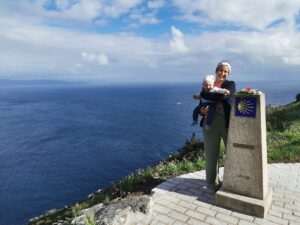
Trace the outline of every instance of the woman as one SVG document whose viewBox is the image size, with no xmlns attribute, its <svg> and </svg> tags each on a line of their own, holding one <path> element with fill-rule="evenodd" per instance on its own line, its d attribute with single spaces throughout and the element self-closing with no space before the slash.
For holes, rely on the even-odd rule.
<svg viewBox="0 0 300 225">
<path fill-rule="evenodd" d="M 229 95 L 225 95 L 216 93 L 208 93 L 203 97 L 208 100 L 212 100 L 216 102 L 216 110 L 214 114 L 212 123 L 209 129 L 203 129 L 204 142 L 204 146 L 206 158 L 206 178 L 207 182 L 214 185 L 214 190 L 217 191 L 221 186 L 218 173 L 219 172 L 218 161 L 219 156 L 220 152 L 220 143 L 222 138 L 225 145 L 225 147 L 227 142 L 228 130 L 230 114 L 232 99 L 232 97 L 235 92 L 235 82 L 227 80 L 227 78 L 231 71 L 231 65 L 225 61 L 221 61 L 217 66 L 215 72 L 216 79 L 215 80 L 214 86 L 220 88 L 227 89 L 230 93 Z M 201 127 L 205 127 L 205 117 L 208 111 L 208 107 L 202 107 L 200 110 L 201 114 L 203 117 L 201 121 Z"/>
</svg>

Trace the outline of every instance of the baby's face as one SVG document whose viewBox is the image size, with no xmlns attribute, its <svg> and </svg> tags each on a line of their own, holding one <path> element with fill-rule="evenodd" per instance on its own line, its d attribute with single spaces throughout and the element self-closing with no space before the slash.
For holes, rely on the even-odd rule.
<svg viewBox="0 0 300 225">
<path fill-rule="evenodd" d="M 203 84 L 203 88 L 207 91 L 211 91 L 209 90 L 213 89 L 214 84 L 211 82 L 204 82 Z"/>
</svg>

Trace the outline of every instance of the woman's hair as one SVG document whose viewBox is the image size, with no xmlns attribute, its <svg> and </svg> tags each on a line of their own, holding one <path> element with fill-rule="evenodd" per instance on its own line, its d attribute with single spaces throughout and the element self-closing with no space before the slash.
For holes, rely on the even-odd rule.
<svg viewBox="0 0 300 225">
<path fill-rule="evenodd" d="M 217 73 L 217 71 L 221 68 L 219 67 L 226 66 L 227 66 L 229 70 L 228 73 L 229 75 L 231 72 L 231 67 L 230 63 L 224 60 L 220 62 L 219 62 L 216 68 L 215 72 Z"/>
<path fill-rule="evenodd" d="M 203 79 L 203 83 L 210 82 L 210 83 L 214 83 L 215 81 L 215 76 L 213 75 L 206 75 Z"/>
</svg>

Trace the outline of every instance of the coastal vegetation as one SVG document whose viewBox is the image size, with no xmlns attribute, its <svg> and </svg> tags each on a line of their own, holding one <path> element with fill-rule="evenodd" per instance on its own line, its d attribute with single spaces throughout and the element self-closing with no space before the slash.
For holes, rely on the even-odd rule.
<svg viewBox="0 0 300 225">
<path fill-rule="evenodd" d="M 99 203 L 108 204 L 116 201 L 129 195 L 136 195 L 149 194 L 154 187 L 172 177 L 187 173 L 194 171 L 200 170 L 205 168 L 204 151 L 203 143 L 193 135 L 191 139 L 186 141 L 186 143 L 175 155 L 171 156 L 155 165 L 139 170 L 134 173 L 127 176 L 121 180 L 113 183 L 112 187 L 97 191 L 84 200 L 73 205 L 67 206 L 63 209 L 57 210 L 52 210 L 39 217 L 32 219 L 28 225 L 66 224 L 70 224 L 73 218 L 80 215 L 81 211 L 94 205 Z M 296 101 L 285 106 L 267 107 L 267 129 L 268 159 L 268 163 L 281 162 L 300 162 L 300 99 L 298 101 L 299 93 L 296 98 Z M 222 166 L 224 162 L 225 150 L 224 144 L 221 145 L 220 163 Z M 86 224 L 95 224 L 91 218 L 87 218 Z"/>
<path fill-rule="evenodd" d="M 283 106 L 271 108 L 267 114 L 267 127 L 268 157 L 268 161 L 271 162 L 299 162 L 300 160 L 300 98 L 299 100 L 300 94 L 298 94 L 296 98 L 296 102 Z"/>
</svg>

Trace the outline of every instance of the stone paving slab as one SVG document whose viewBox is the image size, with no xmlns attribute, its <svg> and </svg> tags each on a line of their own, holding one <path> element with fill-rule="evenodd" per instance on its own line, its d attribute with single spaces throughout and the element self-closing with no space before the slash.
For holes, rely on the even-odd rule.
<svg viewBox="0 0 300 225">
<path fill-rule="evenodd" d="M 215 194 L 211 186 L 206 183 L 204 170 L 182 175 L 169 180 L 156 187 L 152 190 L 150 215 L 146 215 L 147 219 L 136 221 L 135 225 L 142 225 L 146 224 L 155 225 L 191 225 L 195 224 L 230 225 L 234 224 L 241 225 L 248 225 L 252 224 L 259 225 L 272 225 L 276 224 L 285 225 L 300 225 L 300 163 L 290 163 L 286 164 L 280 163 L 268 165 L 268 182 L 270 187 L 273 188 L 273 201 L 267 216 L 263 219 L 231 211 L 214 205 L 215 198 Z M 220 176 L 223 177 L 223 167 L 220 170 Z"/>
</svg>

